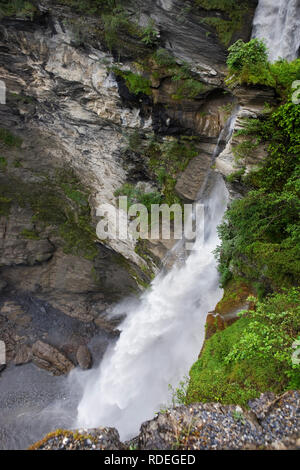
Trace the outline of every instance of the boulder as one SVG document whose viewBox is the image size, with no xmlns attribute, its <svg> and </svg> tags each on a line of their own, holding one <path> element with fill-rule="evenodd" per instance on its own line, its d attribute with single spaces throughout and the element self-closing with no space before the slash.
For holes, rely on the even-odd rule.
<svg viewBox="0 0 300 470">
<path fill-rule="evenodd" d="M 90 352 L 87 346 L 85 345 L 81 345 L 78 349 L 76 355 L 77 362 L 81 369 L 86 370 L 91 368 L 92 366 L 92 357 Z"/>
<path fill-rule="evenodd" d="M 62 353 L 52 346 L 39 340 L 33 344 L 32 349 L 33 362 L 39 367 L 45 369 L 50 372 L 54 375 L 62 375 L 67 374 L 75 367 L 73 363 Z"/>
</svg>

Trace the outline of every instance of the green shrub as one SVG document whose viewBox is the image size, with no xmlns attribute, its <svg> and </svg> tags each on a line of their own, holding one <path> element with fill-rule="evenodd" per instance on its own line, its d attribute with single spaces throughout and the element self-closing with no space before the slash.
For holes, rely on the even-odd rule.
<svg viewBox="0 0 300 470">
<path fill-rule="evenodd" d="M 267 48 L 264 42 L 258 39 L 253 39 L 246 43 L 240 39 L 228 48 L 229 52 L 227 63 L 229 70 L 229 76 L 227 79 L 227 84 L 246 83 L 255 85 L 260 84 L 268 86 L 276 86 L 276 82 L 271 73 L 270 66 L 268 60 L 268 55 Z"/>
<path fill-rule="evenodd" d="M 252 137 L 256 143 L 269 143 L 267 157 L 260 167 L 243 177 L 243 181 L 251 190 L 244 198 L 234 201 L 225 216 L 225 220 L 219 229 L 222 244 L 217 250 L 222 286 L 233 276 L 242 275 L 250 282 L 259 281 L 266 289 L 277 289 L 284 285 L 293 285 L 299 283 L 300 273 L 300 235 L 299 220 L 300 198 L 300 107 L 290 101 L 280 106 L 271 114 L 261 119 L 250 119 L 245 127 L 238 134 Z M 248 156 L 240 146 L 240 158 Z"/>
<path fill-rule="evenodd" d="M 300 365 L 292 364 L 293 344 L 300 334 L 300 294 L 299 289 L 293 289 L 270 296 L 262 302 L 256 301 L 256 307 L 255 311 L 245 312 L 245 316 L 223 331 L 218 332 L 207 341 L 199 359 L 192 367 L 190 373 L 190 384 L 187 392 L 186 403 L 215 401 L 227 404 L 235 404 L 246 405 L 249 400 L 257 397 L 263 392 L 270 391 L 279 394 L 289 389 L 300 388 Z"/>
<path fill-rule="evenodd" d="M 142 34 L 142 42 L 143 42 L 147 45 L 152 46 L 156 44 L 158 40 L 159 34 L 155 27 L 155 23 L 152 17 L 149 21 L 147 26 L 143 29 Z"/>
<path fill-rule="evenodd" d="M 151 81 L 143 76 L 129 71 L 123 71 L 116 67 L 111 68 L 115 74 L 122 77 L 125 81 L 126 85 L 130 92 L 136 95 L 140 93 L 147 95 L 151 95 L 152 93 L 151 85 Z"/>
</svg>

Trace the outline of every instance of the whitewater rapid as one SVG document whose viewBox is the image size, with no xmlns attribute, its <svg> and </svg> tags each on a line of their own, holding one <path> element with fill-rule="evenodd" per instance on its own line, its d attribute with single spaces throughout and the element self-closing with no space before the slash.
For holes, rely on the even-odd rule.
<svg viewBox="0 0 300 470">
<path fill-rule="evenodd" d="M 280 58 L 284 58 L 291 61 L 299 57 L 300 49 L 300 0 L 259 0 L 253 23 L 253 30 L 252 37 L 264 40 L 269 50 L 269 59 L 273 62 Z"/>
</svg>

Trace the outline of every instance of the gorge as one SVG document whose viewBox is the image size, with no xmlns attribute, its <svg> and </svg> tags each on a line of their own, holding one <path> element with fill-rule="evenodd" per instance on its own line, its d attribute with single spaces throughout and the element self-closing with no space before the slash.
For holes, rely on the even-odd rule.
<svg viewBox="0 0 300 470">
<path fill-rule="evenodd" d="M 264 260 L 261 268 L 243 254 L 245 264 L 262 273 L 262 277 L 224 258 L 230 242 L 218 228 L 229 205 L 246 197 L 249 190 L 245 178 L 267 161 L 269 138 L 245 146 L 246 120 L 265 122 L 269 107 L 274 112 L 286 102 L 282 95 L 300 76 L 298 63 L 300 6 L 298 0 L 271 2 L 267 0 L 196 2 L 169 1 L 117 2 L 112 13 L 106 2 L 50 1 L 26 2 L 19 11 L 10 10 L 6 2 L 0 2 L 1 19 L 0 74 L 7 87 L 6 103 L 0 105 L 1 127 L 1 199 L 0 338 L 7 346 L 7 365 L 0 377 L 0 448 L 24 448 L 57 428 L 72 429 L 83 428 L 91 444 L 79 444 L 71 431 L 58 432 L 36 446 L 42 448 L 67 448 L 70 444 L 112 449 L 124 447 L 115 431 L 90 428 L 116 427 L 123 442 L 141 434 L 130 444 L 142 449 L 172 448 L 172 439 L 178 430 L 172 421 L 193 422 L 189 414 L 198 417 L 200 429 L 205 415 L 218 424 L 209 448 L 241 448 L 240 433 L 248 446 L 267 446 L 280 439 L 265 422 L 280 421 L 280 433 L 286 433 L 284 446 L 295 446 L 294 432 L 299 422 L 299 392 L 289 391 L 298 389 L 299 370 L 295 370 L 294 386 L 278 388 L 278 395 L 285 391 L 284 398 L 278 398 L 263 385 L 259 391 L 267 394 L 259 401 L 256 389 L 244 398 L 219 398 L 214 390 L 199 393 L 196 370 L 210 345 L 210 334 L 221 342 L 243 319 L 236 321 L 238 312 L 252 307 L 247 299 L 250 294 L 260 297 L 261 283 L 268 294 L 280 291 Z M 122 241 L 98 241 L 95 236 L 96 212 L 99 203 L 117 204 L 116 195 L 127 195 L 136 203 L 156 197 L 163 203 L 193 203 L 199 200 L 205 205 L 204 244 L 187 255 L 174 240 Z M 271 64 L 281 57 L 296 65 L 286 81 L 279 72 L 274 85 L 266 80 L 230 83 L 237 70 L 228 72 L 227 49 L 241 39 L 246 44 L 252 39 L 265 39 Z M 179 448 L 202 448 L 194 433 L 178 444 Z M 175 390 L 193 365 L 187 391 Z M 187 397 L 182 410 L 170 404 L 182 392 Z M 297 286 L 296 274 L 291 270 L 286 288 Z M 241 408 L 251 397 L 251 413 Z M 225 434 L 232 433 L 232 444 L 219 433 Z M 297 157 L 296 137 L 291 153 Z M 222 424 L 221 414 L 228 416 L 228 422 Z M 230 308 L 221 308 L 230 297 Z M 292 338 L 298 326 L 297 313 Z M 283 403 L 290 412 L 286 418 Z M 268 68 L 271 78 L 276 73 Z"/>
</svg>

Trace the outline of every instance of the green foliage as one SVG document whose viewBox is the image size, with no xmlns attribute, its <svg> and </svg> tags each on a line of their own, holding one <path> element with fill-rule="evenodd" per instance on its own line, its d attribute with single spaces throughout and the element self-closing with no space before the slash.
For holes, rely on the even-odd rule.
<svg viewBox="0 0 300 470">
<path fill-rule="evenodd" d="M 147 140 L 143 140 L 141 136 L 138 132 L 134 132 L 127 136 L 128 142 L 128 146 L 126 150 L 130 150 L 140 155 L 144 159 L 153 178 L 161 188 L 163 196 L 162 202 L 171 205 L 175 203 L 181 203 L 180 198 L 176 195 L 175 190 L 178 175 L 183 172 L 191 159 L 198 155 L 198 151 L 192 137 L 187 137 L 183 136 L 179 139 L 169 140 L 162 142 L 153 137 Z"/>
<path fill-rule="evenodd" d="M 253 39 L 246 43 L 240 39 L 230 47 L 227 62 L 229 73 L 226 81 L 228 85 L 244 84 L 263 85 L 274 87 L 283 100 L 289 98 L 292 93 L 292 83 L 300 78 L 300 58 L 288 63 L 288 60 L 281 59 L 272 64 L 268 62 L 268 53 L 267 48 L 264 42 L 258 39 Z"/>
<path fill-rule="evenodd" d="M 232 173 L 226 177 L 226 179 L 229 183 L 238 182 L 240 181 L 245 172 L 245 168 L 242 168 Z"/>
<path fill-rule="evenodd" d="M 292 92 L 292 86 L 293 82 L 300 79 L 300 59 L 297 59 L 291 62 L 286 61 L 288 60 L 281 59 L 270 65 L 271 74 L 274 78 L 276 82 L 276 89 L 283 99 L 288 99 Z"/>
<path fill-rule="evenodd" d="M 218 11 L 223 13 L 222 17 L 206 17 L 203 21 L 207 24 L 215 28 L 221 42 L 227 47 L 230 43 L 234 34 L 240 30 L 242 26 L 243 18 L 248 9 L 247 2 L 237 2 L 234 0 L 195 0 L 194 2 L 196 6 L 209 11 Z"/>
<path fill-rule="evenodd" d="M 151 142 L 145 152 L 150 159 L 149 164 L 150 169 L 156 177 L 162 189 L 166 203 L 170 205 L 181 202 L 179 198 L 175 193 L 175 188 L 178 176 L 186 167 L 191 159 L 198 155 L 198 152 L 195 145 L 191 142 L 183 140 L 176 140 L 166 141 L 160 144 L 156 142 Z"/>
<path fill-rule="evenodd" d="M 268 57 L 267 48 L 264 42 L 255 38 L 246 43 L 241 39 L 234 43 L 229 49 L 229 53 L 227 63 L 229 70 L 229 76 L 227 79 L 227 84 L 246 83 L 255 85 L 260 84 L 268 86 L 276 86 L 275 80 L 271 73 Z"/>
<path fill-rule="evenodd" d="M 148 23 L 148 24 L 143 30 L 142 36 L 142 40 L 146 45 L 151 46 L 156 45 L 158 40 L 159 34 L 155 27 L 155 23 L 153 19 L 151 18 Z"/>
<path fill-rule="evenodd" d="M 189 78 L 185 80 L 179 80 L 179 83 L 175 94 L 172 95 L 172 99 L 176 100 L 189 99 L 194 99 L 201 93 L 202 93 L 205 88 L 203 84 L 203 83 L 200 82 L 192 78 Z M 174 78 L 173 76 L 173 81 L 177 81 L 176 75 Z"/>
<path fill-rule="evenodd" d="M 3 143 L 5 146 L 10 147 L 20 147 L 22 143 L 22 139 L 20 137 L 16 136 L 6 129 L 2 128 L 0 128 L 0 143 Z"/>
<path fill-rule="evenodd" d="M 176 66 L 176 60 L 166 49 L 160 48 L 153 54 L 153 59 L 157 65 L 161 66 L 162 67 L 171 67 Z"/>
<path fill-rule="evenodd" d="M 0 214 L 8 216 L 12 203 L 23 207 L 30 207 L 33 212 L 33 217 L 32 221 L 44 228 L 49 227 L 54 234 L 60 235 L 64 243 L 63 247 L 65 252 L 85 257 L 91 260 L 95 258 L 98 252 L 97 247 L 95 243 L 96 239 L 95 230 L 91 222 L 90 208 L 88 202 L 88 195 L 76 176 L 71 170 L 59 170 L 54 178 L 50 178 L 44 179 L 38 183 L 25 183 L 15 178 L 1 181 L 0 190 Z M 28 239 L 32 234 L 30 232 L 22 234 Z"/>
<path fill-rule="evenodd" d="M 15 16 L 19 18 L 29 18 L 32 20 L 34 16 L 37 11 L 37 9 L 33 2 L 24 0 L 0 0 L 0 17 L 6 17 Z"/>
<path fill-rule="evenodd" d="M 147 209 L 150 215 L 151 211 L 151 204 L 160 204 L 162 201 L 162 197 L 160 193 L 156 191 L 148 193 L 139 188 L 137 188 L 133 185 L 129 183 L 125 183 L 121 188 L 114 193 L 115 197 L 123 196 L 127 196 L 128 200 L 128 208 L 134 204 L 143 204 Z"/>
<path fill-rule="evenodd" d="M 256 310 L 252 311 L 223 331 L 218 332 L 206 341 L 204 349 L 199 359 L 192 367 L 190 373 L 191 377 L 186 399 L 186 403 L 215 401 L 227 404 L 235 404 L 246 405 L 249 400 L 258 397 L 262 392 L 271 391 L 278 394 L 292 388 L 300 388 L 300 365 L 292 364 L 293 344 L 300 332 L 300 324 L 299 289 L 293 289 L 270 296 L 262 302 L 256 301 Z"/>
<path fill-rule="evenodd" d="M 171 385 L 169 383 L 169 390 L 171 393 L 171 401 L 172 407 L 174 407 L 185 404 L 187 392 L 189 384 L 189 378 L 190 377 L 184 376 L 182 380 L 180 381 L 178 386 L 175 388 Z"/>
<path fill-rule="evenodd" d="M 102 15 L 102 19 L 104 27 L 105 40 L 106 44 L 110 50 L 119 49 L 120 41 L 122 41 L 122 37 L 119 36 L 123 34 L 133 36 L 140 36 L 140 30 L 138 26 L 129 20 L 129 16 L 122 8 L 118 7 L 111 12 L 106 14 Z"/>
<path fill-rule="evenodd" d="M 31 230 L 25 229 L 20 233 L 21 237 L 31 240 L 39 240 L 40 238 L 38 234 L 35 230 Z"/>
<path fill-rule="evenodd" d="M 122 77 L 125 81 L 126 85 L 130 92 L 136 95 L 142 93 L 148 95 L 152 95 L 151 85 L 151 81 L 143 76 L 138 74 L 136 74 L 130 71 L 123 71 L 117 67 L 113 67 L 113 72 L 117 75 Z"/>
<path fill-rule="evenodd" d="M 224 223 L 220 226 L 219 231 L 222 243 L 217 252 L 222 286 L 233 276 L 242 275 L 251 282 L 258 281 L 268 289 L 277 289 L 284 285 L 293 285 L 299 283 L 300 271 L 300 229 L 299 225 L 300 193 L 299 177 L 300 173 L 300 107 L 290 101 L 280 106 L 271 114 L 261 119 L 250 119 L 244 129 L 239 131 L 240 135 L 249 136 L 254 139 L 255 143 L 269 142 L 268 151 L 268 156 L 260 167 L 243 178 L 244 183 L 253 189 L 242 199 L 234 201 L 226 214 Z M 240 158 L 248 156 L 239 147 Z"/>
<path fill-rule="evenodd" d="M 0 156 L 0 171 L 5 171 L 7 167 L 7 160 L 3 157 Z"/>
</svg>

